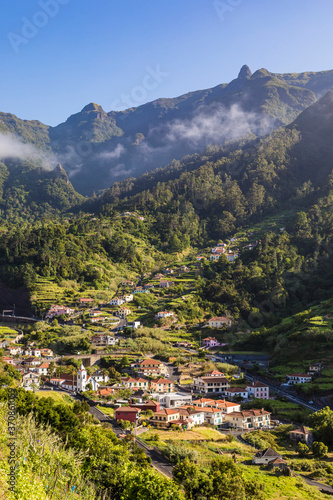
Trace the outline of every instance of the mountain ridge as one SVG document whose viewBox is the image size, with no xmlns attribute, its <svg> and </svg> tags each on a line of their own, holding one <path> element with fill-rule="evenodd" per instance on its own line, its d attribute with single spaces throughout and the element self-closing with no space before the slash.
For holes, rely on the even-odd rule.
<svg viewBox="0 0 333 500">
<path fill-rule="evenodd" d="M 37 121 L 22 120 L 7 113 L 0 113 L 0 132 L 15 134 L 24 142 L 29 143 L 55 156 L 57 161 L 63 165 L 77 191 L 86 195 L 108 188 L 115 182 L 130 177 L 136 177 L 186 155 L 202 151 L 209 144 L 222 144 L 226 141 L 244 136 L 250 132 L 259 136 L 275 128 L 292 123 L 302 111 L 312 105 L 321 94 L 333 87 L 333 71 L 280 74 L 270 72 L 263 68 L 252 73 L 249 67 L 244 64 L 236 78 L 227 84 L 220 84 L 212 88 L 193 91 L 174 98 L 163 98 L 121 111 L 105 111 L 101 105 L 92 102 L 83 107 L 81 111 L 72 115 L 64 122 L 52 128 Z"/>
</svg>

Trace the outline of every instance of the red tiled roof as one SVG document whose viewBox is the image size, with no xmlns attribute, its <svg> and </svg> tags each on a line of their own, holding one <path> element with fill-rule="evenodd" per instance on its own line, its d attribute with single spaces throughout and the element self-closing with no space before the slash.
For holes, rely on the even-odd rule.
<svg viewBox="0 0 333 500">
<path fill-rule="evenodd" d="M 160 379 L 152 380 L 152 383 L 159 384 L 173 384 L 171 383 L 173 382 L 168 379 L 161 379 L 163 378 Z"/>
<path fill-rule="evenodd" d="M 243 418 L 247 417 L 265 415 L 270 415 L 271 413 L 262 409 L 252 409 L 250 410 L 245 410 L 237 412 L 232 412 L 228 414 L 228 417 L 232 416 L 235 417 L 243 417 Z"/>
<path fill-rule="evenodd" d="M 141 411 L 140 409 L 132 407 L 125 406 L 123 407 L 118 408 L 114 411 L 117 413 L 118 412 L 128 412 L 137 413 Z"/>
<path fill-rule="evenodd" d="M 263 387 L 261 388 L 266 388 L 270 387 L 265 384 L 261 382 L 257 381 L 254 382 L 253 382 L 247 387 L 253 387 L 258 388 Z"/>
<path fill-rule="evenodd" d="M 208 321 L 228 321 L 230 320 L 226 317 L 222 316 L 223 317 L 214 317 L 209 319 Z"/>
<path fill-rule="evenodd" d="M 152 359 L 147 359 L 143 360 L 140 364 L 140 366 L 152 365 L 156 365 L 157 366 L 163 364 L 160 361 Z"/>
<path fill-rule="evenodd" d="M 168 415 L 179 414 L 178 408 L 177 410 L 169 409 L 165 409 L 167 408 L 160 410 L 154 414 L 156 415 L 154 416 L 163 415 Z"/>
</svg>

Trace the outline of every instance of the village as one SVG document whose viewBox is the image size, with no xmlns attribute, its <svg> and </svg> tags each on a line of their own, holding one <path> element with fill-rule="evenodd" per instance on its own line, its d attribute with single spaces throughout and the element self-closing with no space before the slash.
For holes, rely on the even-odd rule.
<svg viewBox="0 0 333 500">
<path fill-rule="evenodd" d="M 297 395 L 295 388 L 308 384 L 320 376 L 324 368 L 323 363 L 312 363 L 303 371 L 289 372 L 278 383 L 270 377 L 269 358 L 265 353 L 236 353 L 229 348 L 230 332 L 234 331 L 235 319 L 229 314 L 203 317 L 201 322 L 195 324 L 181 313 L 183 307 L 191 307 L 196 293 L 195 284 L 205 260 L 215 265 L 224 256 L 231 265 L 239 255 L 236 239 L 228 245 L 220 243 L 210 249 L 210 253 L 197 255 L 177 266 L 170 265 L 154 273 L 132 278 L 122 278 L 113 296 L 106 302 L 84 293 L 69 302 L 51 304 L 43 315 L 43 321 L 30 328 L 31 334 L 5 327 L 12 335 L 0 334 L 0 348 L 3 352 L 2 360 L 20 373 L 20 387 L 41 397 L 80 399 L 88 402 L 92 414 L 101 422 L 107 422 L 119 437 L 133 436 L 145 448 L 160 450 L 168 464 L 168 442 L 172 443 L 177 435 L 177 443 L 181 443 L 203 463 L 214 453 L 240 454 L 239 459 L 251 457 L 250 464 L 268 466 L 279 474 L 290 474 L 290 446 L 295 457 L 300 443 L 311 449 L 314 441 L 313 431 L 304 424 L 307 415 L 321 407 Z M 32 338 L 41 339 L 37 331 L 56 332 L 64 328 L 69 332 L 76 327 L 85 343 L 65 344 L 70 350 L 60 350 Z M 285 427 L 286 453 L 261 437 L 278 431 Z M 208 450 L 201 453 L 191 441 L 194 436 L 203 447 L 208 438 Z M 290 414 L 279 412 L 280 405 L 291 406 Z M 252 251 L 258 242 L 243 245 L 243 250 Z M 149 340 L 147 346 L 134 342 L 141 339 Z M 149 350 L 159 343 L 159 351 Z M 305 417 L 295 418 L 296 413 Z"/>
</svg>

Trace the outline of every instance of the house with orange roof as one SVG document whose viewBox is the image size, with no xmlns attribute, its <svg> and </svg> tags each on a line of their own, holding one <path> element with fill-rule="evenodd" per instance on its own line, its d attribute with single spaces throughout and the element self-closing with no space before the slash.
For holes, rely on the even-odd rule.
<svg viewBox="0 0 333 500">
<path fill-rule="evenodd" d="M 306 427 L 302 425 L 302 426 L 293 430 L 289 432 L 289 438 L 294 441 L 299 442 L 303 442 L 310 446 L 312 445 L 314 439 L 313 437 L 313 433 Z"/>
<path fill-rule="evenodd" d="M 123 319 L 127 318 L 125 317 L 131 314 L 131 310 L 125 307 L 124 307 L 115 312 L 115 315 Z"/>
<path fill-rule="evenodd" d="M 50 365 L 48 364 L 50 363 L 42 363 L 33 370 L 41 376 L 42 375 L 46 376 L 47 375 L 47 371 Z"/>
<path fill-rule="evenodd" d="M 218 408 L 212 407 L 205 407 L 200 410 L 200 411 L 204 413 L 204 421 L 211 425 L 221 426 L 223 422 L 224 416 L 224 414 L 222 410 Z"/>
<path fill-rule="evenodd" d="M 167 379 L 159 378 L 158 379 L 152 380 L 151 383 L 151 387 L 152 391 L 157 392 L 162 392 L 164 393 L 169 392 L 173 392 L 174 388 L 174 386 L 173 382 Z"/>
<path fill-rule="evenodd" d="M 117 421 L 124 420 L 124 421 L 128 421 L 134 423 L 136 423 L 139 418 L 139 417 L 141 410 L 137 408 L 126 406 L 122 406 L 124 407 L 120 407 L 115 410 L 115 416 Z"/>
<path fill-rule="evenodd" d="M 116 389 L 111 387 L 106 387 L 104 388 L 98 389 L 97 394 L 98 396 L 103 397 L 107 397 L 116 392 Z"/>
<path fill-rule="evenodd" d="M 129 389 L 140 389 L 147 390 L 149 386 L 149 383 L 147 379 L 141 378 L 125 377 L 127 378 L 122 378 L 122 382 L 125 387 Z"/>
<path fill-rule="evenodd" d="M 224 400 L 217 400 L 219 401 L 214 401 L 214 404 L 209 404 L 206 406 L 210 407 L 214 407 L 219 409 L 225 414 L 230 413 L 235 411 L 239 411 L 242 409 L 241 408 L 240 404 L 231 402 Z"/>
<path fill-rule="evenodd" d="M 245 410 L 238 412 L 232 412 L 225 415 L 225 422 L 231 427 L 238 429 L 257 429 L 270 426 L 270 419 L 271 413 L 262 409 L 251 409 L 249 410 Z"/>
<path fill-rule="evenodd" d="M 213 317 L 208 320 L 208 323 L 209 327 L 216 328 L 221 328 L 224 326 L 231 326 L 232 322 L 231 319 L 224 316 L 220 316 L 222 317 Z"/>
<path fill-rule="evenodd" d="M 139 373 L 141 373 L 145 375 L 167 375 L 168 373 L 167 367 L 161 361 L 154 359 L 146 359 L 138 363 Z"/>
<path fill-rule="evenodd" d="M 193 401 L 193 406 L 200 407 L 202 408 L 207 406 L 210 404 L 214 404 L 215 402 L 215 400 L 207 398 L 201 398 Z"/>
<path fill-rule="evenodd" d="M 180 414 L 178 410 L 174 409 L 169 409 L 165 408 L 155 413 L 153 417 L 150 419 L 150 423 L 155 426 L 159 428 L 167 428 L 171 426 L 173 424 L 180 420 Z"/>
</svg>

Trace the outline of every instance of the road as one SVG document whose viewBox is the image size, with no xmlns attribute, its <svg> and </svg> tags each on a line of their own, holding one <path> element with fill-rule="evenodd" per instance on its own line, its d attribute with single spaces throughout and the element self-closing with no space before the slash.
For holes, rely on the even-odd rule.
<svg viewBox="0 0 333 500">
<path fill-rule="evenodd" d="M 136 443 L 151 459 L 152 466 L 159 472 L 163 474 L 168 478 L 172 478 L 172 471 L 173 467 L 171 463 L 158 452 L 150 448 L 137 437 L 135 439 Z M 116 421 L 112 419 L 106 415 L 101 411 L 95 407 L 90 407 L 89 413 L 93 415 L 101 422 L 105 422 L 111 424 L 113 431 L 118 437 L 122 434 L 124 434 L 124 430 L 117 425 Z"/>
</svg>

